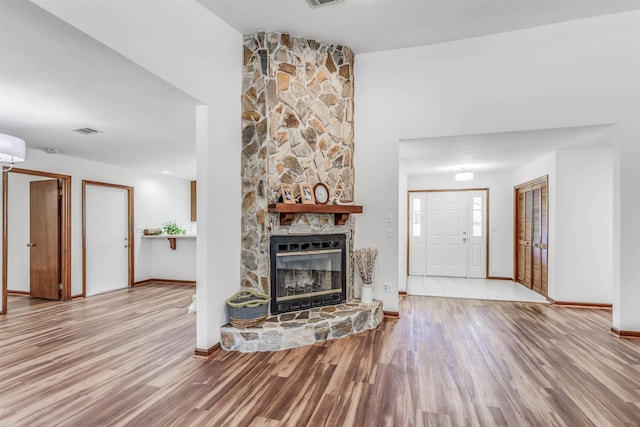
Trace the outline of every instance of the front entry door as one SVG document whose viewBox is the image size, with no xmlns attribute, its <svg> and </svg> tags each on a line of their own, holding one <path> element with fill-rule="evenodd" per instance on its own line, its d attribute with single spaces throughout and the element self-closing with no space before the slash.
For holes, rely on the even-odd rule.
<svg viewBox="0 0 640 427">
<path fill-rule="evenodd" d="M 30 184 L 30 296 L 44 299 L 59 300 L 61 295 L 60 286 L 61 282 L 60 265 L 60 199 L 59 180 L 32 181 Z"/>
<path fill-rule="evenodd" d="M 487 258 L 487 219 L 486 215 L 488 192 L 484 190 L 442 191 L 410 191 L 409 208 L 410 212 L 408 270 L 409 275 L 419 275 L 477 278 L 485 278 Z"/>
<path fill-rule="evenodd" d="M 429 192 L 427 196 L 427 276 L 467 277 L 467 246 L 468 236 L 467 225 L 468 221 L 467 198 L 465 192 Z"/>
</svg>

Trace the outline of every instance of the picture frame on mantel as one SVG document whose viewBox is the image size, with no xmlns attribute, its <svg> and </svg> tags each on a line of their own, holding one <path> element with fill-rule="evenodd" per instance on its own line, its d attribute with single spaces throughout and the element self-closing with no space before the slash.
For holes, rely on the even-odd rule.
<svg viewBox="0 0 640 427">
<path fill-rule="evenodd" d="M 296 202 L 295 198 L 294 197 L 293 188 L 291 184 L 282 183 L 280 184 L 281 190 L 281 194 L 283 203 L 288 204 L 295 204 Z"/>
<path fill-rule="evenodd" d="M 300 195 L 302 204 L 315 204 L 315 199 L 313 193 L 313 191 L 311 185 L 302 183 L 300 184 L 299 185 L 300 191 Z"/>
</svg>

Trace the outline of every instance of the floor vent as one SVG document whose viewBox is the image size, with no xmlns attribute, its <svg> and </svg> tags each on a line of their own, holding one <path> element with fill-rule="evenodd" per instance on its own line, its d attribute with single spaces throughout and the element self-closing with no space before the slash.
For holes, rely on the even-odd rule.
<svg viewBox="0 0 640 427">
<path fill-rule="evenodd" d="M 322 6 L 338 3 L 344 1 L 342 0 L 307 0 L 307 1 L 312 8 L 316 8 Z"/>
<path fill-rule="evenodd" d="M 75 132 L 84 135 L 89 135 L 97 133 L 102 133 L 102 131 L 86 127 L 84 128 L 73 129 L 72 132 Z"/>
</svg>

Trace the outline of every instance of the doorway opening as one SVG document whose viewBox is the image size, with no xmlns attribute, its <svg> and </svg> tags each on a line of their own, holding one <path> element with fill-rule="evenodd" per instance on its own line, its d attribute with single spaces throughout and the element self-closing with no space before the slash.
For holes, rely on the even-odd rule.
<svg viewBox="0 0 640 427">
<path fill-rule="evenodd" d="M 24 243 L 29 250 L 29 271 L 30 281 L 29 290 L 21 292 L 21 294 L 37 297 L 66 301 L 72 300 L 71 289 L 71 176 L 32 170 L 15 168 L 2 175 L 2 225 L 3 229 L 2 280 L 2 310 L 0 314 L 8 313 L 9 263 L 10 249 L 9 250 L 10 221 L 17 221 L 9 215 L 10 201 L 9 174 L 34 177 L 29 182 L 30 213 L 29 218 L 29 241 Z M 46 265 L 41 260 L 47 260 Z"/>
<path fill-rule="evenodd" d="M 82 180 L 82 282 L 83 296 L 92 295 L 133 286 L 134 280 L 134 187 L 94 181 Z"/>
<path fill-rule="evenodd" d="M 409 218 L 408 222 L 407 275 L 412 276 L 433 276 L 479 278 L 487 278 L 489 261 L 488 210 L 489 188 L 479 188 L 477 189 L 408 191 L 408 206 Z"/>
</svg>

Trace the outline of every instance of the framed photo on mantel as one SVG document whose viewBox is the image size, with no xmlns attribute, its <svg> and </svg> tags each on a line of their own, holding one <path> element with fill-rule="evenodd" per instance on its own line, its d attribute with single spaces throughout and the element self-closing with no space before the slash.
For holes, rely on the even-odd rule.
<svg viewBox="0 0 640 427">
<path fill-rule="evenodd" d="M 281 188 L 281 192 L 283 203 L 290 204 L 295 204 L 296 202 L 293 193 L 293 188 L 291 184 L 280 183 Z"/>
<path fill-rule="evenodd" d="M 300 193 L 302 204 L 315 204 L 315 201 L 313 193 L 312 188 L 309 184 L 301 184 L 303 183 L 299 184 L 300 188 Z"/>
</svg>

